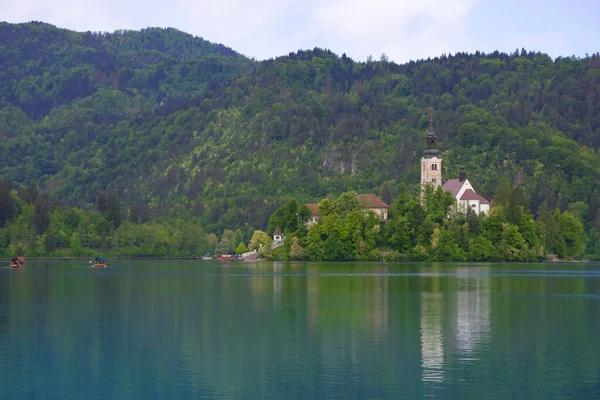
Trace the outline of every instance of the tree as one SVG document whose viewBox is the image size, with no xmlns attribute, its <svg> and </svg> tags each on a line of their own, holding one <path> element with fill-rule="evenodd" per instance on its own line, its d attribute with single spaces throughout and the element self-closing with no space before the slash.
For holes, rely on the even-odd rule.
<svg viewBox="0 0 600 400">
<path fill-rule="evenodd" d="M 271 245 L 272 241 L 272 240 L 269 235 L 263 231 L 258 230 L 254 231 L 254 232 L 249 244 L 248 247 L 251 250 L 259 250 L 262 246 L 266 247 Z"/>
<path fill-rule="evenodd" d="M 224 237 L 219 242 L 216 247 L 216 250 L 217 254 L 228 254 L 230 251 L 230 240 Z"/>
<path fill-rule="evenodd" d="M 481 236 L 477 236 L 470 241 L 469 252 L 467 253 L 467 257 L 469 261 L 491 261 L 494 253 L 494 246 L 492 242 L 484 236 L 479 235 Z"/>
<path fill-rule="evenodd" d="M 227 240 L 229 246 L 225 253 L 231 253 L 235 252 L 236 247 L 235 236 L 234 232 L 231 230 L 225 229 L 222 235 L 222 239 L 220 240 Z"/>
<path fill-rule="evenodd" d="M 353 191 L 343 193 L 335 200 L 334 204 L 336 212 L 342 217 L 344 217 L 353 211 L 356 211 L 361 209 L 360 201 L 357 193 Z"/>
<path fill-rule="evenodd" d="M 555 217 L 557 220 L 561 235 L 564 240 L 566 247 L 566 255 L 569 257 L 575 257 L 581 255 L 585 249 L 585 239 L 583 225 L 579 219 L 574 215 L 567 211 L 561 214 L 555 211 Z"/>
<path fill-rule="evenodd" d="M 135 204 L 131 206 L 129 213 L 129 221 L 133 223 L 139 224 L 149 222 L 151 219 L 149 206 L 145 205 L 146 204 L 136 205 Z"/>
<path fill-rule="evenodd" d="M 235 253 L 238 254 L 242 254 L 247 252 L 248 250 L 248 249 L 243 242 L 239 242 L 238 246 L 236 248 Z"/>
<path fill-rule="evenodd" d="M 6 222 L 12 219 L 15 215 L 16 211 L 12 194 L 10 188 L 13 185 L 5 182 L 0 182 L 0 229 L 4 226 Z"/>
<path fill-rule="evenodd" d="M 393 247 L 393 248 L 401 253 L 405 253 L 413 248 L 413 242 L 414 230 L 409 221 L 405 216 L 399 215 L 391 219 L 387 224 L 388 241 Z"/>
<path fill-rule="evenodd" d="M 323 217 L 336 213 L 336 206 L 334 202 L 330 199 L 329 198 L 325 198 L 320 202 L 318 203 L 317 208 L 319 212 L 320 217 Z"/>
<path fill-rule="evenodd" d="M 503 176 L 500 180 L 499 184 L 496 190 L 494 197 L 494 202 L 497 204 L 505 205 L 509 203 L 511 197 L 512 189 L 511 185 L 507 177 Z"/>
<path fill-rule="evenodd" d="M 42 194 L 38 196 L 35 204 L 34 219 L 34 226 L 38 234 L 41 235 L 45 232 L 50 224 L 50 220 L 51 206 L 50 200 L 44 195 Z"/>
<path fill-rule="evenodd" d="M 216 234 L 212 233 L 211 233 L 207 235 L 208 252 L 211 254 L 216 254 L 216 248 L 219 242 L 218 238 L 217 238 Z"/>
<path fill-rule="evenodd" d="M 244 237 L 243 232 L 239 229 L 237 229 L 234 234 L 234 238 L 233 239 L 234 243 L 238 243 L 238 246 L 240 243 L 244 243 Z"/>
<path fill-rule="evenodd" d="M 507 223 L 503 223 L 502 228 L 501 241 L 499 246 L 501 258 L 502 260 L 513 261 L 522 261 L 526 259 L 525 251 L 528 250 L 528 246 L 525 240 L 520 233 L 517 226 Z"/>
<path fill-rule="evenodd" d="M 297 237 L 293 237 L 292 242 L 290 246 L 290 259 L 293 260 L 302 260 L 306 258 L 307 253 L 305 249 L 299 244 L 298 239 Z"/>
<path fill-rule="evenodd" d="M 273 213 L 269 219 L 269 227 L 267 233 L 272 234 L 277 227 L 279 227 L 285 235 L 292 235 L 305 236 L 306 230 L 305 226 L 311 215 L 310 210 L 304 204 L 300 204 L 296 199 L 292 199 Z"/>
<path fill-rule="evenodd" d="M 96 207 L 98 211 L 107 216 L 108 220 L 112 222 L 115 227 L 119 227 L 121 223 L 122 219 L 122 213 L 120 201 L 119 197 L 117 193 L 113 191 L 107 192 L 102 192 L 97 196 L 96 203 Z"/>
</svg>

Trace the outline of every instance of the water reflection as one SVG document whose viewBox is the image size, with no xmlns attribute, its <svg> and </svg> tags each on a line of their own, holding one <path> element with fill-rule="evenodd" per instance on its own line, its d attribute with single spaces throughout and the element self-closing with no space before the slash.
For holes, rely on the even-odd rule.
<svg viewBox="0 0 600 400">
<path fill-rule="evenodd" d="M 491 323 L 490 318 L 490 279 L 491 266 L 476 267 L 466 267 L 458 268 L 457 271 L 460 276 L 457 280 L 458 290 L 457 294 L 456 317 L 456 334 L 457 346 L 462 359 L 466 361 L 473 360 L 474 354 L 479 346 L 483 346 L 489 341 L 490 327 Z"/>
<path fill-rule="evenodd" d="M 549 266 L 541 265 L 536 270 L 545 277 L 514 275 L 513 265 L 402 265 L 370 263 L 235 263 L 227 266 L 217 263 L 170 262 L 130 264 L 104 270 L 84 269 L 59 265 L 46 269 L 29 269 L 20 275 L 0 270 L 0 398 L 130 399 L 163 398 L 291 399 L 442 398 L 594 398 L 600 388 L 600 326 L 598 319 L 600 279 L 545 273 Z"/>
<path fill-rule="evenodd" d="M 420 325 L 421 333 L 422 381 L 427 383 L 430 382 L 442 382 L 444 378 L 444 356 L 442 318 L 443 316 L 443 293 L 421 293 L 421 300 Z"/>
</svg>

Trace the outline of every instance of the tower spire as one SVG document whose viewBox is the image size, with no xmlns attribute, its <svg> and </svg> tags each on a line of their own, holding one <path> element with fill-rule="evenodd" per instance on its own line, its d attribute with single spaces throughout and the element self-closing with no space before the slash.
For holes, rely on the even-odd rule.
<svg viewBox="0 0 600 400">
<path fill-rule="evenodd" d="M 435 135 L 433 129 L 433 116 L 431 112 L 430 115 L 428 127 L 428 134 Z"/>
<path fill-rule="evenodd" d="M 431 112 L 426 137 L 427 147 L 424 153 L 425 157 L 429 156 L 433 156 L 439 154 L 439 152 L 436 147 L 437 138 L 434 131 L 433 126 L 433 117 Z"/>
</svg>

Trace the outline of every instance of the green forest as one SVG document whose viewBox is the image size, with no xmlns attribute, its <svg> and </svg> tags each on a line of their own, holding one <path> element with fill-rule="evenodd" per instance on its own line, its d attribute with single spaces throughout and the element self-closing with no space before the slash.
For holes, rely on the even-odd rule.
<svg viewBox="0 0 600 400">
<path fill-rule="evenodd" d="M 551 253 L 562 257 L 600 259 L 600 55 L 553 58 L 535 51 L 457 53 L 398 65 L 386 59 L 359 61 L 317 48 L 259 62 L 227 47 L 172 29 L 148 28 L 140 31 L 74 32 L 39 22 L 0 25 L 0 258 L 17 254 L 32 257 L 85 256 L 89 255 L 193 257 L 230 252 L 250 246 L 255 231 L 272 233 L 271 221 L 289 204 L 336 203 L 343 193 L 374 193 L 391 205 L 389 222 L 382 224 L 352 212 L 332 211 L 306 233 L 298 226 L 286 231 L 286 245 L 271 257 L 319 260 L 374 259 L 381 250 L 390 259 L 467 260 L 538 260 Z M 453 214 L 442 193 L 431 193 L 434 205 L 418 205 L 419 159 L 425 147 L 425 129 L 432 113 L 444 167 L 444 179 L 457 177 L 460 165 L 464 165 L 477 192 L 496 203 L 488 217 Z"/>
</svg>

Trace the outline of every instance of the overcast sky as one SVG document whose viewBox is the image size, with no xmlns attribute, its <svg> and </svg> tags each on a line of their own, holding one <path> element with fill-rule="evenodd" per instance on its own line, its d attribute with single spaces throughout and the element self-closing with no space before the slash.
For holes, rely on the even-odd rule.
<svg viewBox="0 0 600 400">
<path fill-rule="evenodd" d="M 192 0 L 0 0 L 0 21 L 14 22 L 41 21 L 77 31 L 113 31 L 119 29 L 140 29 L 146 27 L 172 27 L 201 37 L 212 42 L 221 43 L 248 56 L 264 59 L 295 52 L 299 49 L 327 48 L 340 55 L 344 53 L 356 60 L 363 61 L 371 54 L 377 60 L 383 52 L 393 61 L 401 62 L 463 51 L 499 51 L 511 52 L 518 48 L 545 52 L 553 57 L 590 54 L 600 51 L 600 0 L 332 0 L 220 0 L 214 1 Z"/>
</svg>

